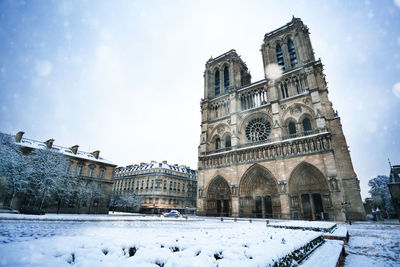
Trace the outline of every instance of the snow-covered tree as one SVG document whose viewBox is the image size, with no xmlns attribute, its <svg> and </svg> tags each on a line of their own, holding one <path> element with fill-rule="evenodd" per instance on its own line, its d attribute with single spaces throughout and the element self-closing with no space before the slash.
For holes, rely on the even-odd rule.
<svg viewBox="0 0 400 267">
<path fill-rule="evenodd" d="M 4 191 L 7 198 L 5 202 L 11 205 L 13 201 L 17 194 L 26 194 L 29 187 L 28 171 L 26 167 L 28 164 L 26 157 L 23 154 L 19 146 L 15 144 L 11 135 L 0 133 L 0 179 L 1 187 Z"/>
<path fill-rule="evenodd" d="M 378 208 L 385 211 L 387 216 L 389 217 L 389 215 L 395 213 L 394 207 L 391 198 L 390 192 L 388 186 L 389 181 L 390 183 L 390 179 L 388 176 L 382 175 L 378 175 L 378 176 L 372 179 L 367 183 L 370 187 L 369 193 L 370 193 L 375 207 L 373 208 Z"/>
<path fill-rule="evenodd" d="M 67 170 L 69 165 L 69 161 L 68 157 L 58 152 L 48 149 L 36 149 L 27 156 L 30 162 L 28 166 L 28 170 L 32 192 L 33 196 L 39 201 L 39 208 L 43 208 L 42 207 L 48 197 L 65 191 L 70 184 L 68 180 L 70 179 Z"/>
<path fill-rule="evenodd" d="M 118 194 L 114 194 L 111 196 L 110 203 L 110 207 L 114 210 L 125 210 L 123 211 L 131 210 L 135 210 L 139 207 L 140 207 L 142 200 L 142 198 L 135 194 L 128 193 L 120 195 Z"/>
</svg>

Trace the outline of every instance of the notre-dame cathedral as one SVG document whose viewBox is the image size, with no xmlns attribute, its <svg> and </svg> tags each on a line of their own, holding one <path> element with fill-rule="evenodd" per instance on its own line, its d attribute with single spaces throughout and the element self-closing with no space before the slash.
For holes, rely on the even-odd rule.
<svg viewBox="0 0 400 267">
<path fill-rule="evenodd" d="M 321 61 L 315 59 L 307 26 L 298 18 L 293 18 L 289 23 L 265 35 L 261 48 L 265 76 L 263 80 L 252 83 L 250 73 L 245 63 L 235 51 L 231 50 L 217 57 L 207 60 L 204 75 L 204 98 L 201 102 L 201 137 L 198 158 L 198 190 L 197 213 L 207 215 L 274 218 L 287 218 L 311 220 L 343 220 L 347 218 L 361 220 L 366 218 L 360 194 L 359 181 L 354 171 L 349 151 L 338 114 L 334 111 L 328 97 L 328 90 Z"/>
</svg>

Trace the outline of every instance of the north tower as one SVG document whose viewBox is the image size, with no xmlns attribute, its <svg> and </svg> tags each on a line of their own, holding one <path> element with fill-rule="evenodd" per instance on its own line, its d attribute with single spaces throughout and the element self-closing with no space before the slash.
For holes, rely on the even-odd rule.
<svg viewBox="0 0 400 267">
<path fill-rule="evenodd" d="M 201 102 L 201 134 L 199 150 L 198 193 L 197 210 L 198 214 L 252 217 L 266 217 L 345 220 L 346 212 L 351 219 L 365 219 L 365 212 L 361 200 L 359 182 L 353 168 L 351 159 L 338 115 L 334 111 L 328 97 L 328 91 L 322 64 L 320 60 L 315 60 L 307 26 L 298 18 L 293 18 L 291 22 L 265 35 L 261 48 L 265 77 L 262 81 L 251 83 L 251 76 L 245 63 L 234 50 L 207 61 L 204 76 L 204 98 Z"/>
</svg>

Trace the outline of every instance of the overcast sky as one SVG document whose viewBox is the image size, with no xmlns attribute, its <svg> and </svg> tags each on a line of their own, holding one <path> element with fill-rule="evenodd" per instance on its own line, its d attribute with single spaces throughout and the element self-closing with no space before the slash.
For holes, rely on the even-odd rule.
<svg viewBox="0 0 400 267">
<path fill-rule="evenodd" d="M 374 1 L 278 1 L 107 1 L 0 1 L 0 131 L 14 134 L 21 130 L 25 132 L 25 137 L 43 141 L 53 137 L 56 144 L 68 147 L 77 144 L 85 151 L 101 150 L 101 156 L 121 166 L 154 160 L 187 165 L 197 169 L 197 149 L 200 138 L 200 101 L 203 96 L 203 75 L 206 61 L 234 48 L 250 68 L 253 83 L 264 78 L 260 49 L 264 34 L 286 24 L 294 15 L 301 18 L 310 29 L 313 47 L 317 58 L 321 57 L 325 70 L 330 99 L 340 115 L 356 172 L 361 182 L 363 199 L 368 195 L 367 181 L 379 174 L 389 175 L 388 157 L 395 164 L 400 164 L 400 0 Z"/>
</svg>

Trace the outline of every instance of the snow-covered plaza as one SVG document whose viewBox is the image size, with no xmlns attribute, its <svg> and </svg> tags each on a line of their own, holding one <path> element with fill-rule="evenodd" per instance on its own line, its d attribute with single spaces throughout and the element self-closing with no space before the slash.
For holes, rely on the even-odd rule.
<svg viewBox="0 0 400 267">
<path fill-rule="evenodd" d="M 312 254 L 301 263 L 306 266 L 335 266 L 342 246 L 342 241 L 326 241 L 319 247 L 323 232 L 284 229 L 267 227 L 266 220 L 223 220 L 216 218 L 192 217 L 179 219 L 147 216 L 85 215 L 60 215 L 51 214 L 42 216 L 16 215 L 1 215 L 0 228 L 0 266 L 182 266 L 272 266 L 276 263 L 290 262 L 291 266 L 297 264 L 294 260 L 287 258 L 287 255 L 302 257 L 301 253 L 316 248 Z M 348 255 L 345 260 L 345 266 L 373 266 L 396 266 L 400 259 L 399 255 L 400 225 L 377 225 L 370 223 L 356 223 L 349 227 L 351 237 L 346 249 Z M 286 221 L 281 225 L 322 227 L 328 229 L 335 223 Z M 279 224 L 279 221 L 272 220 L 271 224 Z"/>
</svg>

